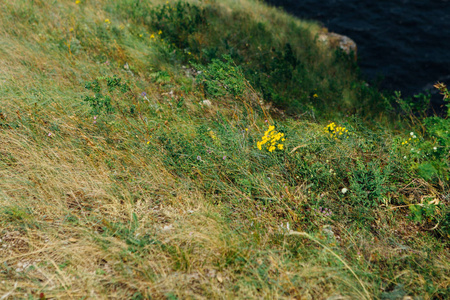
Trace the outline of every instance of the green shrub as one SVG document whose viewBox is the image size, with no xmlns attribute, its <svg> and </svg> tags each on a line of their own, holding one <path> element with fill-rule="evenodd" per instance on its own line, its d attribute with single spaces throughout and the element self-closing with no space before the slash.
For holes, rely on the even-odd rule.
<svg viewBox="0 0 450 300">
<path fill-rule="evenodd" d="M 349 179 L 351 194 L 350 199 L 355 206 L 361 205 L 365 207 L 375 207 L 380 205 L 382 198 L 389 190 L 387 184 L 389 181 L 389 168 L 387 167 L 381 168 L 380 163 L 374 160 L 364 164 L 362 161 L 357 161 L 355 167 Z"/>
<path fill-rule="evenodd" d="M 198 28 L 206 23 L 205 12 L 203 8 L 183 1 L 179 1 L 175 3 L 165 3 L 167 4 L 157 6 L 150 11 L 150 15 L 152 20 L 152 25 L 164 39 L 167 39 L 170 44 L 175 44 L 178 48 L 183 49 L 188 48 L 190 44 L 189 41 L 189 36 L 200 29 Z"/>
<path fill-rule="evenodd" d="M 432 199 L 425 197 L 423 203 L 418 204 L 409 206 L 410 214 L 410 219 L 415 222 L 421 224 L 426 228 L 431 228 L 437 232 L 441 237 L 448 238 L 450 237 L 450 210 L 448 206 L 441 202 L 437 199 Z"/>
<path fill-rule="evenodd" d="M 398 91 L 394 92 L 393 102 L 395 102 L 398 107 L 398 110 L 403 114 L 410 116 L 426 116 L 428 110 L 430 105 L 431 95 L 427 94 L 420 93 L 403 99 L 401 96 L 401 92 Z"/>
<path fill-rule="evenodd" d="M 94 92 L 93 96 L 86 95 L 84 99 L 90 106 L 92 114 L 97 115 L 104 113 L 110 114 L 114 112 L 113 102 L 112 101 L 115 95 L 119 94 L 122 95 L 128 92 L 130 89 L 127 83 L 122 83 L 120 78 L 114 75 L 113 77 L 100 77 L 91 82 L 87 82 L 85 85 L 85 88 Z"/>
<path fill-rule="evenodd" d="M 230 94 L 234 96 L 242 96 L 246 88 L 246 80 L 240 67 L 236 66 L 234 62 L 229 55 L 224 55 L 223 60 L 215 59 L 206 67 L 195 64 L 194 65 L 200 72 L 196 79 L 197 82 L 202 84 L 207 95 L 214 97 L 221 97 Z"/>
</svg>

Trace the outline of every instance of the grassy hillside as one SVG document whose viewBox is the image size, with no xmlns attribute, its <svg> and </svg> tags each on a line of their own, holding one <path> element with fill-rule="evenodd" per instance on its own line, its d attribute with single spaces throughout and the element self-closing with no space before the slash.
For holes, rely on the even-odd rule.
<svg viewBox="0 0 450 300">
<path fill-rule="evenodd" d="M 88 0 L 72 1 L 0 0 L 0 299 L 275 299 L 410 299 L 446 299 L 450 296 L 449 119 L 419 115 L 428 101 L 422 94 L 414 101 L 381 93 L 360 80 L 355 60 L 336 49 L 330 49 L 317 40 L 320 25 L 299 20 L 255 0 L 198 1 Z M 438 86 L 446 98 L 449 94 L 444 86 Z"/>
</svg>

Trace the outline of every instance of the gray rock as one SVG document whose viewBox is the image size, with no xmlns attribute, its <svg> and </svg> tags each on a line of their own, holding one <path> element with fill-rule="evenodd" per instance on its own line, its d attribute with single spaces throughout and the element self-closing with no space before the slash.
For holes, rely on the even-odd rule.
<svg viewBox="0 0 450 300">
<path fill-rule="evenodd" d="M 356 60 L 357 54 L 357 46 L 355 42 L 350 38 L 346 36 L 331 32 L 328 32 L 325 28 L 318 36 L 318 41 L 323 43 L 332 48 L 340 48 L 346 53 L 350 55 L 354 55 L 354 56 Z"/>
</svg>

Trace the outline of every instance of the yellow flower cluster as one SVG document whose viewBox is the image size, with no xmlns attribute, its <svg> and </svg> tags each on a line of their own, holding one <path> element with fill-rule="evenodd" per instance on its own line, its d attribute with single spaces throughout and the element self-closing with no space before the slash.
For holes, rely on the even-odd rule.
<svg viewBox="0 0 450 300">
<path fill-rule="evenodd" d="M 345 127 L 336 125 L 333 121 L 332 123 L 328 124 L 324 129 L 325 133 L 330 135 L 330 137 L 336 139 L 345 137 L 348 138 L 348 131 Z"/>
<path fill-rule="evenodd" d="M 150 39 L 156 39 L 155 34 L 152 33 L 150 36 Z M 162 34 L 162 32 L 160 29 L 157 34 L 160 35 Z"/>
<path fill-rule="evenodd" d="M 262 150 L 262 148 L 265 144 L 265 148 L 270 152 L 272 152 L 276 150 L 276 149 L 280 150 L 284 150 L 284 145 L 279 141 L 283 142 L 285 141 L 284 134 L 275 130 L 275 126 L 269 126 L 268 130 L 264 132 L 264 136 L 263 136 L 261 141 L 257 142 L 257 146 L 259 150 Z"/>
<path fill-rule="evenodd" d="M 217 138 L 217 137 L 213 131 L 211 129 L 208 133 L 213 140 L 216 140 Z"/>
<path fill-rule="evenodd" d="M 410 132 L 410 136 L 409 139 L 406 140 L 402 142 L 402 146 L 403 145 L 409 144 L 407 143 L 409 142 L 413 139 L 417 139 L 417 136 L 413 133 L 415 132 Z"/>
</svg>

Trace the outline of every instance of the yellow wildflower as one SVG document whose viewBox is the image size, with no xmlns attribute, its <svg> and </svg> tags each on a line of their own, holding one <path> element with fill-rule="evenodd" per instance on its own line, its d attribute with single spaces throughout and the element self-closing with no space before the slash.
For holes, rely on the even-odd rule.
<svg viewBox="0 0 450 300">
<path fill-rule="evenodd" d="M 264 132 L 264 136 L 261 137 L 261 141 L 257 142 L 257 148 L 262 151 L 263 146 L 266 145 L 265 148 L 270 152 L 272 152 L 278 149 L 279 150 L 284 150 L 284 145 L 280 142 L 285 141 L 284 134 L 275 130 L 275 126 L 272 125 Z M 246 128 L 247 132 L 248 128 Z"/>
<path fill-rule="evenodd" d="M 208 132 L 210 136 L 213 140 L 217 139 L 217 137 L 213 131 L 211 130 Z"/>
<path fill-rule="evenodd" d="M 324 132 L 328 134 L 332 138 L 337 139 L 342 136 L 343 137 L 348 138 L 348 129 L 342 126 L 338 126 L 333 122 L 330 123 L 324 128 Z"/>
</svg>

